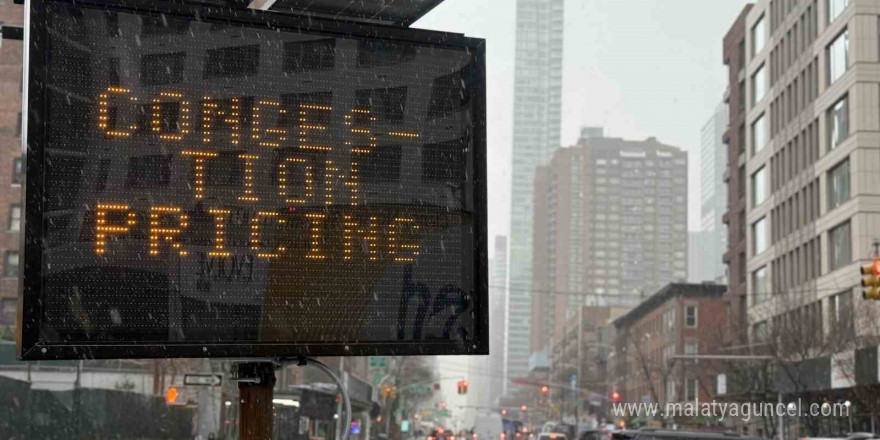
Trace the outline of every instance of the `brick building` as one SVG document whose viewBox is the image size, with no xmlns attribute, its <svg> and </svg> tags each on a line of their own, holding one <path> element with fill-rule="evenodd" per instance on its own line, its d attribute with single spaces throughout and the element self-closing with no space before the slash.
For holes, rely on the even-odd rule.
<svg viewBox="0 0 880 440">
<path fill-rule="evenodd" d="M 745 167 L 746 121 L 745 117 L 746 99 L 745 67 L 746 63 L 745 40 L 746 18 L 752 5 L 746 5 L 724 38 L 723 43 L 724 62 L 728 67 L 729 85 L 725 93 L 725 100 L 729 106 L 729 122 L 722 139 L 728 148 L 728 168 L 724 176 L 728 191 L 728 210 L 723 217 L 723 221 L 728 227 L 728 247 L 722 258 L 728 267 L 728 289 L 724 296 L 724 304 L 729 313 L 728 328 L 725 337 L 725 343 L 735 345 L 744 343 L 748 326 L 747 320 L 746 220 L 746 172 Z"/>
<path fill-rule="evenodd" d="M 683 284 L 673 283 L 667 285 L 629 312 L 614 321 L 615 333 L 612 381 L 614 389 L 622 394 L 623 401 L 660 403 L 690 401 L 698 397 L 701 402 L 711 400 L 714 388 L 714 378 L 702 363 L 685 360 L 674 360 L 673 355 L 693 355 L 706 352 L 718 345 L 725 322 L 725 316 L 722 296 L 725 290 L 724 286 L 713 284 Z"/>
<path fill-rule="evenodd" d="M 16 318 L 19 265 L 20 230 L 22 213 L 22 182 L 24 177 L 22 173 L 21 119 L 21 104 L 23 44 L 20 40 L 0 40 L 0 189 L 0 250 L 1 262 L 0 276 L 0 338 L 11 339 Z M 0 24 L 7 26 L 22 26 L 23 18 L 23 7 L 10 1 L 0 2 Z"/>
</svg>

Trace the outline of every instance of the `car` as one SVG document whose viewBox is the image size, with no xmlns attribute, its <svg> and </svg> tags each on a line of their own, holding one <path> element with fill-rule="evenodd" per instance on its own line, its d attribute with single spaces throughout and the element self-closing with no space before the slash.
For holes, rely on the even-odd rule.
<svg viewBox="0 0 880 440">
<path fill-rule="evenodd" d="M 594 429 L 583 431 L 580 435 L 579 440 L 607 440 L 611 439 L 613 434 L 613 430 L 605 429 L 599 428 L 601 429 Z"/>
<path fill-rule="evenodd" d="M 744 436 L 734 433 L 677 430 L 657 429 L 643 429 L 637 430 L 631 430 L 615 431 L 612 435 L 611 440 L 686 440 L 695 439 L 718 440 L 762 440 L 758 438 Z"/>
<path fill-rule="evenodd" d="M 566 434 L 557 432 L 543 432 L 538 435 L 538 440 L 567 440 Z"/>
<path fill-rule="evenodd" d="M 856 433 L 851 433 L 845 437 L 803 437 L 799 440 L 858 440 L 875 439 L 880 438 L 877 434 L 861 432 Z"/>
<path fill-rule="evenodd" d="M 454 433 L 444 429 L 445 428 L 437 428 L 430 433 L 426 438 L 426 440 L 455 440 Z"/>
</svg>

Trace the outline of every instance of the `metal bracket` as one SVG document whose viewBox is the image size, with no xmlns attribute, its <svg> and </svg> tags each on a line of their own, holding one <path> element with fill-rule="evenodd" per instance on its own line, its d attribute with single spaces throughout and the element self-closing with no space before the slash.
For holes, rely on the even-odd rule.
<svg viewBox="0 0 880 440">
<path fill-rule="evenodd" d="M 276 377 L 274 372 L 275 368 L 275 363 L 271 362 L 246 362 L 238 364 L 238 370 L 231 375 L 230 381 L 239 383 L 239 386 L 252 386 L 275 387 Z"/>
</svg>

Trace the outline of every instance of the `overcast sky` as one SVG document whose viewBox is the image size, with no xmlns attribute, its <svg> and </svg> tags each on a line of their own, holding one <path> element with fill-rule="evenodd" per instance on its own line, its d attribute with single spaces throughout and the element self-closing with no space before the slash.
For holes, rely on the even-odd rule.
<svg viewBox="0 0 880 440">
<path fill-rule="evenodd" d="M 606 136 L 639 139 L 655 136 L 661 141 L 689 151 L 689 229 L 697 230 L 699 222 L 699 150 L 701 129 L 721 101 L 726 82 L 726 69 L 722 62 L 722 38 L 747 2 L 743 0 L 565 0 L 565 31 L 562 139 L 563 145 L 572 145 L 577 140 L 581 126 L 604 125 Z M 489 202 L 489 235 L 506 234 L 509 229 L 510 182 L 516 0 L 446 0 L 416 23 L 415 27 L 458 32 L 487 39 Z"/>
</svg>

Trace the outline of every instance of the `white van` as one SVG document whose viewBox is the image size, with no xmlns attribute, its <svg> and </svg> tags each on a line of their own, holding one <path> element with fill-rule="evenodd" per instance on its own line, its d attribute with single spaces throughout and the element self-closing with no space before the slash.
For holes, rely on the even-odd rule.
<svg viewBox="0 0 880 440">
<path fill-rule="evenodd" d="M 498 440 L 501 438 L 503 431 L 503 424 L 501 416 L 499 414 L 491 413 L 478 413 L 475 418 L 473 433 L 476 440 Z"/>
</svg>

